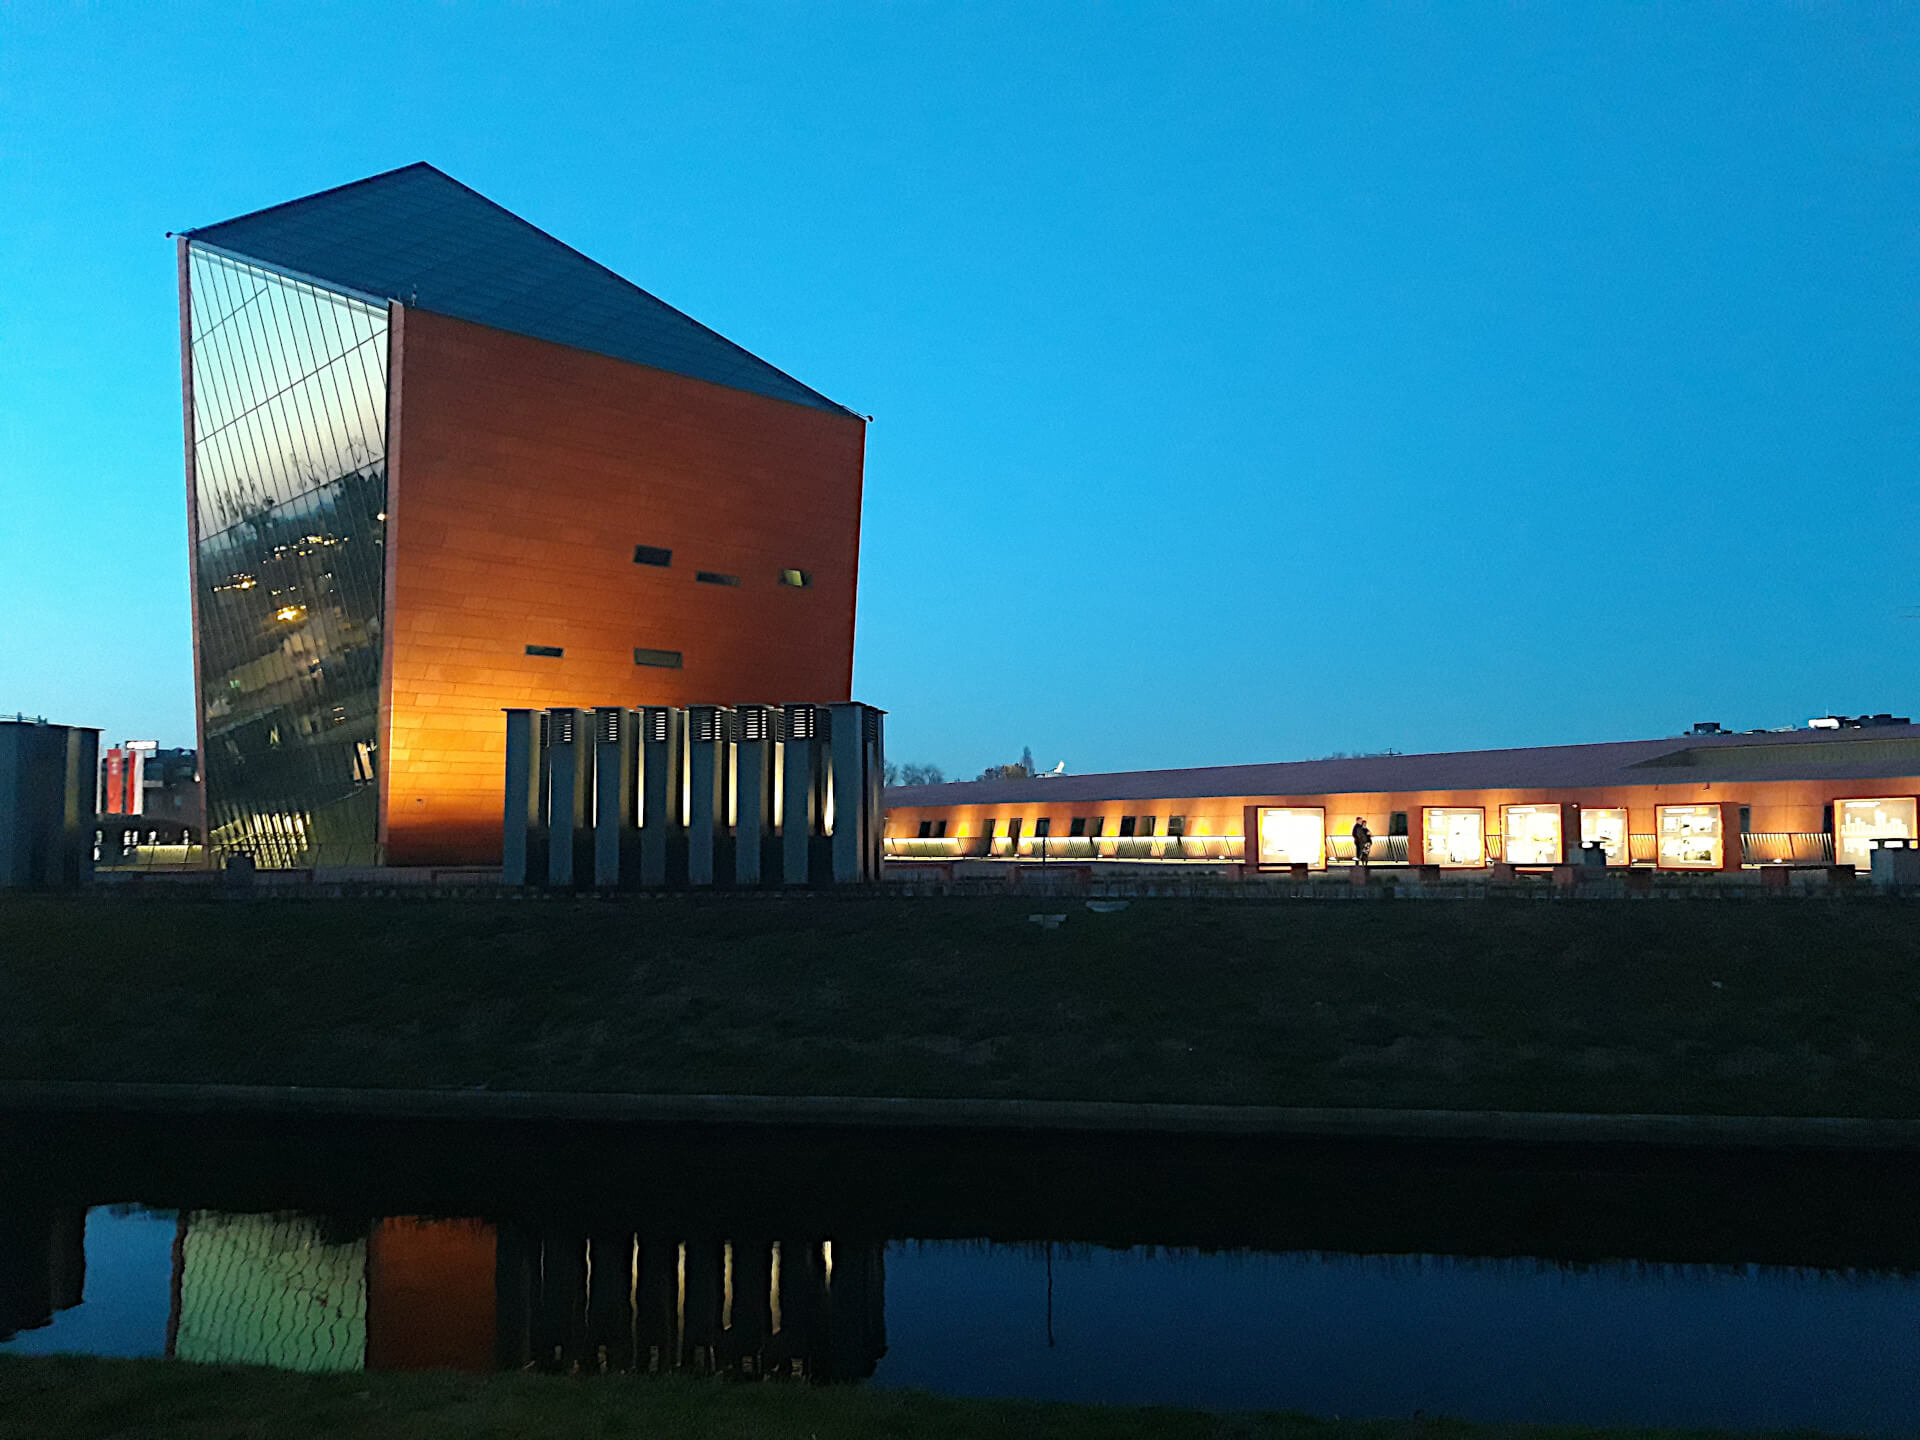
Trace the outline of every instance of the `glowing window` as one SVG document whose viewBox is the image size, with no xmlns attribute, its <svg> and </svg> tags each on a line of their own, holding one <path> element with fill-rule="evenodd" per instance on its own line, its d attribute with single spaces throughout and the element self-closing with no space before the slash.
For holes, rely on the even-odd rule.
<svg viewBox="0 0 1920 1440">
<path fill-rule="evenodd" d="M 1562 813 L 1559 805 L 1502 806 L 1505 861 L 1515 865 L 1560 865 L 1563 859 Z"/>
<path fill-rule="evenodd" d="M 1658 864 L 1661 868 L 1716 870 L 1722 868 L 1724 851 L 1722 814 L 1719 805 L 1671 805 L 1658 807 Z"/>
<path fill-rule="evenodd" d="M 1261 865 L 1305 864 L 1315 868 L 1325 868 L 1325 811 L 1320 808 L 1262 808 L 1256 812 L 1257 863 Z"/>
<path fill-rule="evenodd" d="M 1913 797 L 1853 799 L 1836 802 L 1835 861 L 1841 864 L 1851 864 L 1861 869 L 1870 869 L 1872 852 L 1878 841 L 1894 839 L 1912 841 L 1920 831 L 1916 815 L 1917 803 Z"/>
<path fill-rule="evenodd" d="M 1452 868 L 1471 868 L 1485 866 L 1485 843 L 1484 812 L 1481 808 L 1428 808 L 1423 811 L 1423 844 L 1426 864 Z"/>
<path fill-rule="evenodd" d="M 1605 855 L 1607 865 L 1628 865 L 1631 859 L 1628 812 L 1625 808 L 1583 808 L 1580 812 L 1582 845 L 1598 844 Z"/>
<path fill-rule="evenodd" d="M 779 584 L 793 588 L 809 588 L 811 584 L 811 572 L 795 568 L 784 568 L 779 571 Z"/>
</svg>

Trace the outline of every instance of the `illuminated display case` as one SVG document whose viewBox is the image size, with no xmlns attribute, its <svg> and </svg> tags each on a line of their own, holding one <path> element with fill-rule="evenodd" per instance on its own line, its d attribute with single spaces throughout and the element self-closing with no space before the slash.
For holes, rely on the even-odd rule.
<svg viewBox="0 0 1920 1440">
<path fill-rule="evenodd" d="M 1486 862 L 1485 837 L 1485 811 L 1480 808 L 1425 808 L 1422 830 L 1424 863 L 1449 868 L 1482 868 Z"/>
<path fill-rule="evenodd" d="M 1513 865 L 1557 866 L 1564 861 L 1563 820 L 1562 808 L 1559 804 L 1503 806 L 1501 811 L 1504 837 L 1504 859 Z"/>
<path fill-rule="evenodd" d="M 1920 829 L 1917 825 L 1917 803 L 1914 797 L 1844 799 L 1835 803 L 1835 863 L 1853 865 L 1862 870 L 1870 869 L 1875 841 L 1891 839 L 1913 841 Z"/>
<path fill-rule="evenodd" d="M 1257 810 L 1257 859 L 1260 866 L 1304 864 L 1317 870 L 1326 867 L 1325 812 L 1323 808 L 1280 808 L 1262 807 Z"/>
<path fill-rule="evenodd" d="M 1669 805 L 1658 807 L 1658 866 L 1664 869 L 1717 870 L 1724 868 L 1725 846 L 1722 806 L 1715 804 Z"/>
<path fill-rule="evenodd" d="M 1581 845 L 1597 843 L 1605 855 L 1608 866 L 1625 866 L 1631 862 L 1629 815 L 1627 808 L 1583 808 L 1580 812 Z"/>
</svg>

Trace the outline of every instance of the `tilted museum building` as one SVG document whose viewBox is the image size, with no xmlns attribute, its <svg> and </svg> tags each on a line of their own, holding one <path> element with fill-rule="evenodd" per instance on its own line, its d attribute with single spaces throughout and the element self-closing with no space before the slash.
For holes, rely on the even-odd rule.
<svg viewBox="0 0 1920 1440">
<path fill-rule="evenodd" d="M 261 865 L 492 864 L 500 859 L 506 711 L 560 705 L 671 706 L 756 699 L 824 703 L 849 700 L 866 421 L 432 167 L 420 163 L 177 236 L 196 677 L 210 854 L 250 853 Z"/>
</svg>

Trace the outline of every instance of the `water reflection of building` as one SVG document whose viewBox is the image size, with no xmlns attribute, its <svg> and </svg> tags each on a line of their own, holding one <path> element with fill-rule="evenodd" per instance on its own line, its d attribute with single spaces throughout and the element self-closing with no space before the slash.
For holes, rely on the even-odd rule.
<svg viewBox="0 0 1920 1440">
<path fill-rule="evenodd" d="M 180 1221 L 169 1353 L 186 1359 L 267 1364 L 292 1369 L 413 1369 L 692 1372 L 832 1381 L 870 1377 L 885 1349 L 883 1244 L 791 1239 L 686 1240 L 616 1227 L 588 1234 L 459 1220 L 385 1219 L 356 1230 L 301 1216 L 236 1216 L 196 1211 Z"/>
<path fill-rule="evenodd" d="M 83 1298 L 85 1271 L 84 1237 L 85 1211 L 77 1208 L 23 1207 L 0 1211 L 0 1343 L 11 1339 L 20 1332 L 50 1325 L 56 1313 L 80 1305 Z"/>
</svg>

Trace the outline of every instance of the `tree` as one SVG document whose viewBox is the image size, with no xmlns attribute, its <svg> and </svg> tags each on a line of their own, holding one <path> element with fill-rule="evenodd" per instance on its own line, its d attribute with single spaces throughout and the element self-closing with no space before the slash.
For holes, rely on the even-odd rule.
<svg viewBox="0 0 1920 1440">
<path fill-rule="evenodd" d="M 938 765 L 922 762 L 910 762 L 901 765 L 889 760 L 885 765 L 885 784 L 890 787 L 926 785 L 944 783 L 946 777 Z"/>
</svg>

